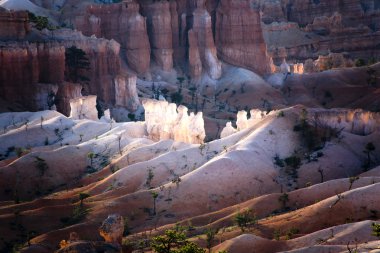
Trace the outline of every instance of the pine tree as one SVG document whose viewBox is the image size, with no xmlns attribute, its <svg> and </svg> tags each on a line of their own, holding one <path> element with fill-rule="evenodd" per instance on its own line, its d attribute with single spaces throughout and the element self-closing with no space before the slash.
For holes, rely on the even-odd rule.
<svg viewBox="0 0 380 253">
<path fill-rule="evenodd" d="M 66 79 L 69 81 L 76 83 L 80 82 L 89 81 L 88 77 L 82 75 L 83 71 L 91 69 L 90 68 L 90 62 L 86 54 L 83 50 L 78 48 L 74 46 L 71 47 L 66 49 L 65 55 L 66 73 Z"/>
</svg>

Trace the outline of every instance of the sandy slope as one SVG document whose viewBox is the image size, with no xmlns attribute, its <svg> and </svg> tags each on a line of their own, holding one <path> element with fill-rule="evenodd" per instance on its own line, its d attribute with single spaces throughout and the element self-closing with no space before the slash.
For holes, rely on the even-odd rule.
<svg viewBox="0 0 380 253">
<path fill-rule="evenodd" d="M 174 142 L 170 140 L 155 142 L 147 138 L 143 123 L 121 123 L 112 125 L 106 122 L 74 121 L 54 112 L 0 114 L 0 121 L 5 131 L 0 136 L 0 150 L 4 156 L 10 146 L 31 148 L 19 158 L 11 151 L 0 169 L 0 221 L 4 224 L 20 223 L 26 231 L 35 230 L 38 236 L 31 241 L 51 250 L 72 231 L 78 232 L 83 239 L 101 240 L 95 231 L 104 218 L 111 213 L 118 213 L 130 219 L 130 227 L 133 233 L 159 228 L 153 234 L 161 233 L 175 223 L 193 224 L 195 230 L 189 231 L 190 236 L 202 235 L 207 227 L 217 228 L 224 232 L 218 235 L 217 249 L 227 249 L 231 252 L 242 252 L 251 249 L 262 252 L 275 252 L 305 248 L 315 250 L 344 250 L 345 241 L 358 237 L 361 243 L 375 238 L 366 236 L 370 222 L 344 227 L 338 227 L 348 221 L 353 222 L 371 219 L 372 210 L 379 210 L 377 195 L 379 184 L 377 169 L 363 174 L 351 184 L 348 177 L 362 174 L 361 164 L 367 157 L 362 151 L 367 141 L 373 141 L 376 146 L 380 146 L 378 132 L 366 137 L 343 132 L 343 138 L 330 140 L 322 149 L 323 156 L 312 162 L 308 162 L 304 155 L 305 149 L 299 132 L 292 131 L 299 118 L 303 107 L 297 106 L 284 110 L 284 117 L 278 117 L 275 111 L 248 128 L 230 136 L 201 146 Z M 233 222 L 236 213 L 245 208 L 251 208 L 259 218 L 259 225 L 243 235 Z M 90 210 L 83 222 L 66 227 L 61 220 L 72 215 L 73 210 L 79 203 L 79 192 L 87 192 L 91 196 L 84 201 L 84 206 Z M 295 154 L 302 158 L 297 179 L 287 176 L 285 169 L 275 165 L 274 158 L 277 154 L 282 159 Z M 0 231 L 6 241 L 18 239 L 15 226 L 1 226 Z M 334 238 L 328 239 L 329 245 L 319 245 L 316 240 L 327 236 L 330 228 L 335 226 Z M 284 241 L 284 236 L 290 228 L 298 228 L 297 239 Z M 42 174 L 36 165 L 36 157 L 44 159 L 49 168 Z M 281 190 L 289 190 L 285 210 L 279 199 Z M 151 190 L 158 192 L 156 203 L 157 215 L 152 217 L 153 200 Z M 88 153 L 96 154 L 91 164 L 98 171 L 90 175 L 86 170 L 91 163 Z M 273 241 L 273 232 L 281 231 L 281 241 Z M 324 169 L 324 182 L 320 184 L 319 167 Z M 16 193 L 20 200 L 29 200 L 18 204 L 12 204 Z M 204 239 L 194 237 L 194 241 L 204 246 Z M 371 155 L 375 162 L 380 157 L 377 151 Z M 120 154 L 118 137 L 121 133 L 123 137 L 120 143 L 122 154 Z M 154 174 L 148 181 L 149 169 Z M 48 145 L 44 144 L 45 136 L 49 139 Z M 41 115 L 44 119 L 41 127 Z"/>
</svg>

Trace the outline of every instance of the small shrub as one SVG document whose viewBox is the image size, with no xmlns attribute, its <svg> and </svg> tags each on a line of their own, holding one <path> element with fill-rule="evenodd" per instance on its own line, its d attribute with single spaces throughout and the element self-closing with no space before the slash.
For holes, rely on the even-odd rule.
<svg viewBox="0 0 380 253">
<path fill-rule="evenodd" d="M 274 164 L 279 167 L 284 167 L 285 165 L 283 160 L 276 154 L 276 156 L 274 158 Z"/>
<path fill-rule="evenodd" d="M 294 234 L 298 234 L 299 233 L 299 229 L 297 228 L 291 228 L 286 234 L 286 240 L 288 240 L 292 239 Z"/>
<path fill-rule="evenodd" d="M 128 118 L 132 121 L 136 121 L 136 119 L 135 114 L 131 113 L 128 113 Z"/>
<path fill-rule="evenodd" d="M 124 218 L 124 227 L 123 236 L 126 236 L 130 234 L 129 223 L 128 218 Z"/>
<path fill-rule="evenodd" d="M 151 183 L 154 177 L 154 174 L 152 169 L 150 167 L 148 170 L 148 174 L 147 176 L 145 185 L 150 189 L 152 188 Z"/>
<path fill-rule="evenodd" d="M 37 156 L 35 158 L 34 164 L 35 162 L 35 166 L 38 170 L 40 174 L 40 176 L 43 176 L 48 169 L 49 168 L 45 160 Z"/>
<path fill-rule="evenodd" d="M 279 197 L 278 201 L 282 204 L 284 210 L 285 209 L 287 208 L 287 203 L 289 200 L 289 195 L 286 193 L 284 193 Z"/>
<path fill-rule="evenodd" d="M 365 61 L 363 60 L 365 59 L 357 59 L 355 62 L 355 66 L 357 67 L 361 67 L 366 65 Z"/>
<path fill-rule="evenodd" d="M 287 166 L 289 166 L 295 169 L 298 169 L 299 168 L 301 164 L 301 160 L 298 156 L 294 155 L 291 156 L 284 159 L 284 160 Z"/>
<path fill-rule="evenodd" d="M 85 199 L 90 197 L 90 194 L 82 192 L 80 194 L 79 192 L 80 206 L 84 206 L 83 205 L 84 198 Z"/>
<path fill-rule="evenodd" d="M 380 238 L 380 224 L 378 223 L 372 223 L 372 235 L 377 237 Z"/>
<path fill-rule="evenodd" d="M 277 115 L 277 117 L 285 117 L 285 115 L 284 111 L 280 111 Z"/>
<path fill-rule="evenodd" d="M 256 224 L 257 223 L 257 219 L 256 215 L 252 213 L 252 210 L 248 209 L 242 212 L 238 212 L 234 218 L 235 223 L 239 226 L 242 231 L 243 233 L 247 227 L 248 229 L 248 227 Z"/>
</svg>

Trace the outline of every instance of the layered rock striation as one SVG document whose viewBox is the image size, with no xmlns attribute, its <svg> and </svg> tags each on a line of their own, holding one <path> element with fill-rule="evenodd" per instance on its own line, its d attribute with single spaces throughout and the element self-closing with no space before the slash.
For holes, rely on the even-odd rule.
<svg viewBox="0 0 380 253">
<path fill-rule="evenodd" d="M 188 66 L 188 72 L 195 80 L 205 73 L 213 79 L 220 79 L 222 72 L 220 58 L 229 63 L 248 68 L 262 74 L 270 72 L 270 60 L 267 55 L 261 27 L 259 10 L 251 7 L 250 2 L 246 0 L 242 1 L 211 1 L 199 0 L 185 1 L 180 0 L 176 1 L 126 1 L 115 4 L 92 4 L 86 7 L 85 14 L 75 17 L 74 22 L 75 27 L 86 35 L 93 35 L 117 40 L 126 51 L 126 57 L 129 67 L 138 74 L 143 74 L 149 70 L 151 59 L 164 71 L 170 71 L 174 65 L 182 67 Z"/>
<path fill-rule="evenodd" d="M 379 60 L 380 54 L 378 43 L 380 34 L 379 32 L 380 24 L 380 7 L 376 0 L 371 0 L 365 1 L 355 0 L 341 1 L 337 0 L 329 1 L 325 0 L 317 1 L 285 0 L 273 0 L 269 1 L 256 1 L 262 12 L 262 19 L 265 24 L 264 31 L 270 54 L 278 65 L 284 57 L 293 62 L 303 62 L 309 58 L 315 60 L 321 55 L 326 55 L 329 53 L 340 53 L 345 52 L 354 60 L 360 58 L 366 60 L 374 58 Z M 288 27 L 295 25 L 297 27 L 290 28 Z"/>
<path fill-rule="evenodd" d="M 263 36 L 261 25 L 260 13 L 258 9 L 254 8 L 249 1 L 243 0 L 221 0 L 218 7 L 216 15 L 216 43 L 221 59 L 231 64 L 247 68 L 261 75 L 270 72 L 270 59 L 266 52 L 266 45 Z"/>
<path fill-rule="evenodd" d="M 139 105 L 136 89 L 136 77 L 123 73 L 121 69 L 120 46 L 116 41 L 83 36 L 82 33 L 66 29 L 51 31 L 44 31 L 40 35 L 44 42 L 29 42 L 25 41 L 11 42 L 1 42 L 0 53 L 0 96 L 8 101 L 18 103 L 31 110 L 37 110 L 50 109 L 56 103 L 59 111 L 69 116 L 69 100 L 81 95 L 82 87 L 85 94 L 96 94 L 100 100 L 106 104 L 125 107 L 131 111 L 136 110 Z M 83 50 L 89 60 L 90 68 L 82 73 L 90 80 L 80 84 L 68 84 L 65 77 L 66 65 L 65 60 L 67 49 L 73 46 Z M 58 86 L 58 91 L 53 87 Z"/>
<path fill-rule="evenodd" d="M 75 27 L 86 35 L 90 36 L 92 35 L 109 39 L 113 39 L 120 43 L 121 47 L 125 52 L 126 59 L 129 66 L 131 68 L 138 73 L 143 73 L 148 71 L 150 66 L 150 45 L 147 30 L 146 20 L 139 12 L 140 7 L 138 3 L 131 1 L 127 1 L 119 4 L 97 5 L 88 5 L 84 14 L 80 16 L 76 16 L 74 21 Z"/>
<path fill-rule="evenodd" d="M 24 39 L 30 29 L 30 26 L 28 20 L 28 13 L 25 11 L 7 11 L 7 10 L 0 7 L 0 40 L 17 40 Z"/>
</svg>

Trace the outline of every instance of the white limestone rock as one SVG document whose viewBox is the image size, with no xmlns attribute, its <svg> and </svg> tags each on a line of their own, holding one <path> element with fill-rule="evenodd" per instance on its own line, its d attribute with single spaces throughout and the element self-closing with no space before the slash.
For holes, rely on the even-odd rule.
<svg viewBox="0 0 380 253">
<path fill-rule="evenodd" d="M 92 96 L 88 96 L 80 97 L 73 99 L 70 100 L 70 108 L 71 106 L 70 118 L 75 119 L 73 120 L 83 119 L 98 120 L 98 113 L 96 107 L 96 101 L 97 97 L 93 95 Z"/>
<path fill-rule="evenodd" d="M 237 132 L 237 130 L 233 127 L 231 122 L 227 122 L 225 127 L 223 129 L 221 133 L 220 138 L 224 138 L 229 136 Z"/>
<path fill-rule="evenodd" d="M 192 113 L 188 114 L 188 109 L 182 105 L 178 107 L 174 104 L 166 101 L 148 100 L 144 100 L 143 104 L 145 111 L 145 123 L 148 136 L 155 141 L 171 139 L 182 142 L 198 144 L 203 143 L 205 136 L 206 136 L 204 126 L 203 114 L 200 112 L 196 114 Z"/>
</svg>

